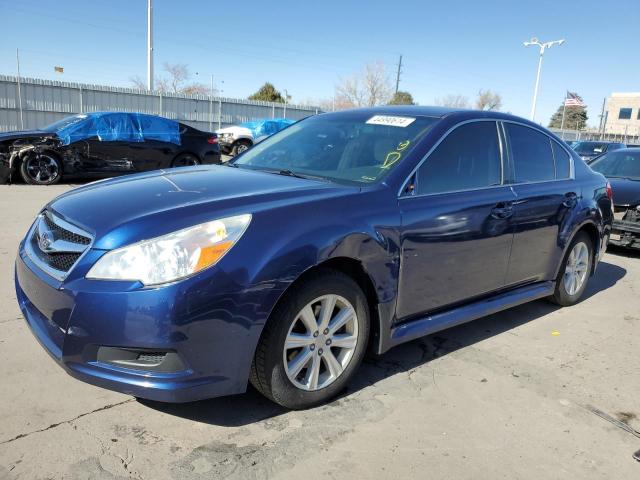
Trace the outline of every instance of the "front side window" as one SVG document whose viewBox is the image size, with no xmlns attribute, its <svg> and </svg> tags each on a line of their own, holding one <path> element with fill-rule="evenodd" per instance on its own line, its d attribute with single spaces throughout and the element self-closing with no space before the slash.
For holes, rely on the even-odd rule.
<svg viewBox="0 0 640 480">
<path fill-rule="evenodd" d="M 511 156 L 513 160 L 514 176 L 515 183 L 522 183 L 555 180 L 555 167 L 550 138 L 546 135 L 536 130 L 525 126 L 509 123 L 505 123 L 505 127 L 509 141 Z"/>
<path fill-rule="evenodd" d="M 555 161 L 556 173 L 556 178 L 561 179 L 570 178 L 570 166 L 571 160 L 569 154 L 556 141 L 552 141 L 552 145 L 553 153 Z"/>
<path fill-rule="evenodd" d="M 375 115 L 355 111 L 325 114 L 307 118 L 267 138 L 230 162 L 230 166 L 280 173 L 284 171 L 298 175 L 323 178 L 330 181 L 352 185 L 362 185 L 378 182 L 405 159 L 439 119 L 425 116 Z"/>
<path fill-rule="evenodd" d="M 632 112 L 632 108 L 620 108 L 619 113 L 619 119 L 631 119 Z"/>
<path fill-rule="evenodd" d="M 436 148 L 419 168 L 417 174 L 417 194 L 429 194 L 468 190 L 498 185 L 502 184 L 502 170 L 498 136 L 496 123 L 492 121 L 483 121 L 462 125 L 450 133 Z"/>
</svg>

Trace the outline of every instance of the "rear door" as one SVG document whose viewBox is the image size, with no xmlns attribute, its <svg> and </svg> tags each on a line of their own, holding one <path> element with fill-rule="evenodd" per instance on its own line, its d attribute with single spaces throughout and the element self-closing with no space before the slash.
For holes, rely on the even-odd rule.
<svg viewBox="0 0 640 480">
<path fill-rule="evenodd" d="M 541 131 L 526 125 L 508 122 L 504 123 L 510 162 L 510 181 L 517 198 L 514 204 L 514 214 L 512 220 L 515 231 L 506 285 L 513 285 L 546 280 L 551 280 L 560 261 L 563 250 L 562 230 L 572 210 L 578 203 L 580 191 L 572 177 L 570 156 L 560 144 Z"/>
<path fill-rule="evenodd" d="M 401 319 L 442 308 L 499 290 L 504 286 L 513 234 L 511 219 L 514 194 L 504 181 L 502 155 L 502 138 L 495 121 L 476 121 L 458 126 L 444 138 L 422 163 L 415 175 L 415 187 L 399 199 L 402 218 L 401 237 L 401 262 L 396 316 Z"/>
</svg>

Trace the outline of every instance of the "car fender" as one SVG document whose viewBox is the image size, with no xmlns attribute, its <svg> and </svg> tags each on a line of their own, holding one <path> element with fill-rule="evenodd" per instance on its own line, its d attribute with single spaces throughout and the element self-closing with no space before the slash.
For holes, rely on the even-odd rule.
<svg viewBox="0 0 640 480">
<path fill-rule="evenodd" d="M 241 371 L 248 378 L 251 361 L 264 327 L 276 306 L 293 284 L 301 278 L 327 262 L 338 259 L 356 260 L 373 285 L 378 312 L 372 312 L 372 320 L 378 319 L 379 325 L 387 324 L 389 320 L 380 318 L 380 312 L 394 312 L 399 268 L 399 254 L 397 230 L 382 225 L 398 225 L 399 213 L 396 202 L 379 202 L 380 209 L 373 208 L 369 212 L 376 211 L 375 217 L 369 214 L 349 214 L 349 212 L 359 212 L 359 208 L 345 209 L 343 200 L 337 198 L 323 201 L 324 215 L 296 215 L 293 208 L 287 208 L 280 212 L 270 212 L 267 217 L 288 218 L 286 239 L 277 234 L 277 225 L 270 231 L 263 229 L 261 233 L 261 244 L 264 248 L 258 258 L 254 257 L 246 292 L 251 295 L 251 303 L 257 306 L 255 310 L 254 326 L 248 334 L 246 348 L 251 354 Z M 253 220 L 264 225 L 265 217 L 256 216 Z M 318 211 L 313 205 L 308 205 L 308 211 Z M 355 201 L 371 202 L 362 196 Z"/>
<path fill-rule="evenodd" d="M 558 238 L 559 245 L 563 250 L 555 270 L 553 278 L 557 278 L 568 249 L 571 243 L 578 232 L 588 225 L 595 227 L 600 241 L 593 245 L 594 264 L 591 274 L 595 271 L 596 264 L 595 260 L 600 257 L 600 251 L 603 247 L 602 243 L 606 235 L 605 221 L 598 205 L 597 199 L 586 199 L 582 198 L 575 207 L 568 211 L 567 217 L 562 223 Z"/>
</svg>

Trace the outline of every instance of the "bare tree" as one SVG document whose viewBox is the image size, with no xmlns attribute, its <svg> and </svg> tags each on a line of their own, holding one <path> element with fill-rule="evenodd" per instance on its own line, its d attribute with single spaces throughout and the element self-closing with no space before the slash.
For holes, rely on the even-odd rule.
<svg viewBox="0 0 640 480">
<path fill-rule="evenodd" d="M 366 65 L 364 71 L 364 87 L 368 106 L 374 106 L 387 103 L 390 99 L 393 93 L 392 87 L 389 79 L 387 75 L 384 63 L 380 62 Z"/>
<path fill-rule="evenodd" d="M 147 85 L 145 80 L 138 76 L 134 76 L 129 79 L 132 84 L 133 88 L 140 90 L 145 90 L 147 89 Z"/>
<path fill-rule="evenodd" d="M 186 64 L 174 64 L 164 63 L 163 69 L 168 75 L 168 84 L 171 92 L 176 93 L 181 92 L 183 84 L 189 77 L 189 73 Z"/>
<path fill-rule="evenodd" d="M 193 83 L 186 86 L 181 89 L 181 93 L 195 95 L 211 95 L 211 88 L 203 84 L 199 83 Z M 215 88 L 213 94 L 215 94 L 216 92 Z"/>
<path fill-rule="evenodd" d="M 480 89 L 478 95 L 475 106 L 476 110 L 486 110 L 499 111 L 502 106 L 502 100 L 500 95 L 490 90 L 486 90 Z"/>
<path fill-rule="evenodd" d="M 468 97 L 458 94 L 450 94 L 443 97 L 437 98 L 435 100 L 435 104 L 440 106 L 456 108 L 470 108 L 470 103 Z"/>
<path fill-rule="evenodd" d="M 360 107 L 366 105 L 365 100 L 364 93 L 360 85 L 360 81 L 359 76 L 355 75 L 348 78 L 341 79 L 340 83 L 335 90 L 335 98 L 334 103 L 339 104 L 345 108 Z"/>
<path fill-rule="evenodd" d="M 373 106 L 386 103 L 391 97 L 392 93 L 391 83 L 386 73 L 385 67 L 382 62 L 373 63 L 365 65 L 361 73 L 352 76 L 341 80 L 336 87 L 335 97 L 332 101 L 332 108 L 339 109 L 368 106 Z"/>
<path fill-rule="evenodd" d="M 186 83 L 190 77 L 187 66 L 183 64 L 174 64 L 165 63 L 162 70 L 168 74 L 154 78 L 155 87 L 155 91 L 162 93 L 174 93 L 193 94 L 208 95 L 212 93 L 209 87 L 200 83 Z M 147 89 L 146 81 L 138 76 L 129 78 L 133 87 L 143 91 Z M 215 88 L 213 94 L 216 94 Z"/>
</svg>

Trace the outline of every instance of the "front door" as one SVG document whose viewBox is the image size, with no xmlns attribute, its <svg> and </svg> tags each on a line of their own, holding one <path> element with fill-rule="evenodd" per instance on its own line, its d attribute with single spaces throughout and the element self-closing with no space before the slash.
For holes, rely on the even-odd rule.
<svg viewBox="0 0 640 480">
<path fill-rule="evenodd" d="M 504 287 L 513 235 L 511 219 L 515 197 L 513 191 L 504 183 L 501 138 L 495 121 L 478 121 L 461 125 L 447 135 L 416 171 L 414 192 L 400 198 L 399 203 L 402 217 L 401 238 L 401 261 L 396 316 L 400 320 L 449 306 L 496 291 Z"/>
</svg>

